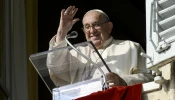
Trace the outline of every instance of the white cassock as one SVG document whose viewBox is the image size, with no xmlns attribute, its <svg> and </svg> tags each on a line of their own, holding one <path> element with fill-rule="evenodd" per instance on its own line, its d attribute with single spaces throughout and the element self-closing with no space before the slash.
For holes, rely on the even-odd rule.
<svg viewBox="0 0 175 100">
<path fill-rule="evenodd" d="M 146 67 L 146 62 L 144 57 L 140 56 L 140 53 L 145 51 L 141 47 L 138 43 L 128 40 L 116 40 L 111 36 L 106 42 L 103 47 L 102 49 L 98 49 L 99 52 L 109 67 L 112 72 L 116 73 L 121 77 L 124 79 L 127 84 L 128 85 L 132 85 L 140 83 L 144 83 L 153 80 L 153 76 L 152 75 L 148 73 L 148 71 Z M 73 50 L 63 49 L 65 50 L 59 50 L 54 52 L 48 53 L 47 62 L 47 66 L 52 80 L 55 84 L 56 86 L 60 86 L 77 82 L 82 81 L 88 79 L 93 79 L 101 77 L 101 72 L 95 67 L 75 51 Z M 76 48 L 87 56 L 94 62 L 98 65 L 100 66 L 104 73 L 108 73 L 108 71 L 97 54 L 96 53 L 94 49 L 93 49 L 89 46 L 80 46 Z M 58 48 L 67 46 L 66 40 L 61 42 L 62 43 L 56 44 L 55 39 L 55 35 L 51 40 L 49 44 L 49 50 L 51 50 L 55 48 Z"/>
</svg>

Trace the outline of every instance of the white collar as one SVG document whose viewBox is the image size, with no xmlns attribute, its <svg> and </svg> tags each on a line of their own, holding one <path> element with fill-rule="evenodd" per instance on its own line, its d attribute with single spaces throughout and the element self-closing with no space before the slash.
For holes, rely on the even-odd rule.
<svg viewBox="0 0 175 100">
<path fill-rule="evenodd" d="M 101 49 L 105 49 L 106 48 L 112 43 L 113 39 L 113 37 L 111 35 L 110 38 L 106 41 Z"/>
</svg>

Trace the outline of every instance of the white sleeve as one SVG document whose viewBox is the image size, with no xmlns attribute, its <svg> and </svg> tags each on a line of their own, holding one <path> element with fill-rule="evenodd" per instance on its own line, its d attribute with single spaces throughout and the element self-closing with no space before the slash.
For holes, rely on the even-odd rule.
<svg viewBox="0 0 175 100">
<path fill-rule="evenodd" d="M 57 44 L 56 41 L 56 35 L 50 40 L 49 45 L 49 50 L 53 50 L 51 49 L 62 47 L 67 46 L 67 44 L 65 40 L 64 40 L 61 42 Z"/>
<path fill-rule="evenodd" d="M 56 36 L 55 36 L 50 40 L 49 45 L 49 50 L 53 50 L 53 51 L 48 53 L 47 58 L 47 68 L 48 68 L 51 80 L 53 81 L 56 86 L 60 86 L 62 85 L 69 84 L 71 81 L 69 73 L 69 70 L 68 72 L 70 65 L 69 67 L 69 63 L 67 63 L 69 58 L 69 51 L 68 49 L 60 50 L 54 50 L 54 49 L 67 46 L 67 44 L 65 40 L 61 42 L 58 45 L 55 40 L 56 40 Z"/>
<path fill-rule="evenodd" d="M 132 60 L 134 63 L 131 68 L 130 71 L 130 75 L 128 75 L 124 77 L 122 77 L 125 81 L 127 84 L 128 85 L 132 85 L 142 83 L 149 82 L 153 80 L 154 78 L 151 73 L 149 73 L 148 69 L 146 67 L 146 59 L 139 54 L 142 52 L 144 52 L 143 48 L 137 43 L 130 43 L 134 45 L 132 47 L 131 45 L 132 53 Z"/>
</svg>

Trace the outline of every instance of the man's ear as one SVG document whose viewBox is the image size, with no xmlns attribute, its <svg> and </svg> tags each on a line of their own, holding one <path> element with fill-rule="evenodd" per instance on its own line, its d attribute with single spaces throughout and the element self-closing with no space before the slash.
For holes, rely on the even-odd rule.
<svg viewBox="0 0 175 100">
<path fill-rule="evenodd" d="M 112 31 L 113 27 L 113 23 L 112 22 L 108 22 L 108 26 L 109 30 L 108 30 L 110 34 Z"/>
</svg>

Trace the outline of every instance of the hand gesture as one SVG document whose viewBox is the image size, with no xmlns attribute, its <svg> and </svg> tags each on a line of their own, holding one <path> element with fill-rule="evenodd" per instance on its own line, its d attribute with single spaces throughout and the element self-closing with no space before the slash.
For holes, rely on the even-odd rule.
<svg viewBox="0 0 175 100">
<path fill-rule="evenodd" d="M 57 33 L 56 42 L 58 42 L 58 43 L 62 41 L 63 39 L 64 41 L 64 39 L 67 34 L 71 29 L 75 23 L 79 20 L 78 18 L 74 18 L 75 15 L 78 10 L 79 9 L 74 7 L 76 6 L 70 6 L 66 9 L 63 9 L 61 12 L 61 14 L 59 26 Z"/>
</svg>

